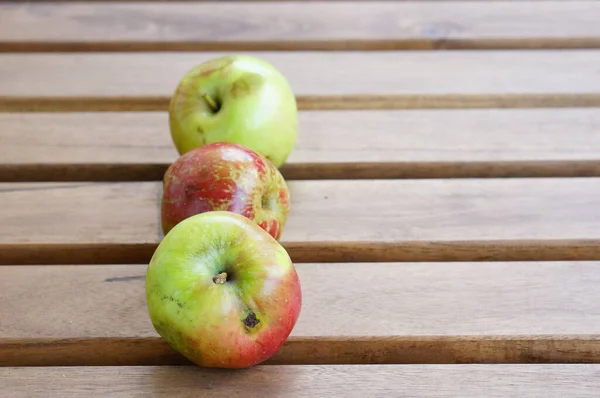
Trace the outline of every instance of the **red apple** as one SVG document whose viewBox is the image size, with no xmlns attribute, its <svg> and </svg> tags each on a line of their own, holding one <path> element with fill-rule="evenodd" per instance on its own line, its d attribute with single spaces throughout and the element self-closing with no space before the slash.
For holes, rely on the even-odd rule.
<svg viewBox="0 0 600 398">
<path fill-rule="evenodd" d="M 298 276 L 289 255 L 280 243 L 248 218 L 232 212 L 212 211 L 192 216 L 177 224 L 162 240 L 153 255 L 146 272 L 146 299 L 151 322 L 158 334 L 173 348 L 197 365 L 208 367 L 231 368 L 245 368 L 261 363 L 275 354 L 285 342 L 299 318 L 302 301 L 301 287 Z"/>
<path fill-rule="evenodd" d="M 278 169 L 267 159 L 250 148 L 238 144 L 219 142 L 198 147 L 182 155 L 169 167 L 164 176 L 161 209 L 161 218 L 162 228 L 165 235 L 177 224 L 190 216 L 210 211 L 228 211 L 243 215 L 256 223 L 278 241 L 281 237 L 290 210 L 290 196 L 286 182 Z"/>
</svg>

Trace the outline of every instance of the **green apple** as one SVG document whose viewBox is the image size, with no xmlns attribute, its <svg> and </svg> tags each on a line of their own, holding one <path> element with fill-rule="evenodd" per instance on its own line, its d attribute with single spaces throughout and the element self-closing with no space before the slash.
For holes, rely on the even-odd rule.
<svg viewBox="0 0 600 398">
<path fill-rule="evenodd" d="M 208 367 L 233 368 L 245 368 L 261 363 L 276 353 L 284 343 L 295 325 L 300 313 L 302 299 L 299 279 L 291 260 L 286 251 L 270 234 L 246 217 L 229 211 L 209 211 L 186 218 L 171 229 L 155 250 L 148 267 L 146 277 L 146 300 L 151 321 L 156 331 L 172 347 L 197 365 Z"/>
<path fill-rule="evenodd" d="M 248 55 L 229 55 L 204 62 L 189 70 L 181 79 L 171 99 L 169 107 L 169 122 L 172 140 L 180 155 L 207 143 L 226 142 L 241 144 L 254 150 L 268 159 L 278 168 L 283 165 L 296 144 L 298 125 L 298 114 L 295 96 L 285 76 L 271 64 L 264 60 Z"/>
</svg>

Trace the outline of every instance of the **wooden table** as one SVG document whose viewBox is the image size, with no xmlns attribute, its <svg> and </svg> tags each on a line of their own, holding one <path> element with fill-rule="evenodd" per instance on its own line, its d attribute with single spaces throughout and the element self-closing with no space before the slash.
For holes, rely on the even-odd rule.
<svg viewBox="0 0 600 398">
<path fill-rule="evenodd" d="M 0 393 L 3 397 L 138 396 L 240 397 L 535 396 L 598 396 L 600 369 L 600 179 L 600 1 L 573 1 L 207 2 L 39 2 L 0 3 L 0 338 Z M 299 143 L 282 170 L 292 191 L 292 210 L 282 240 L 300 274 L 304 299 L 301 316 L 287 343 L 267 364 L 235 372 L 193 367 L 161 340 L 149 322 L 144 297 L 144 277 L 148 261 L 161 237 L 159 215 L 162 174 L 177 155 L 169 137 L 166 107 L 179 78 L 192 66 L 225 53 L 250 52 L 273 63 L 287 76 L 296 93 L 300 110 Z"/>
</svg>

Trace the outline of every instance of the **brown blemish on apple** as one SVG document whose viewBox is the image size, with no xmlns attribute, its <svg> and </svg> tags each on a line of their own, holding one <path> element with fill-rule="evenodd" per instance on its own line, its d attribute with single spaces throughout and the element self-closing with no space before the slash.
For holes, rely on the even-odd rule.
<svg viewBox="0 0 600 398">
<path fill-rule="evenodd" d="M 256 317 L 256 316 L 253 311 L 250 311 L 250 312 L 247 317 L 243 320 L 243 323 L 249 328 L 253 328 L 259 324 L 260 322 Z"/>
<path fill-rule="evenodd" d="M 263 195 L 261 199 L 261 208 L 269 210 L 270 208 L 270 199 L 268 195 Z"/>
<path fill-rule="evenodd" d="M 200 141 L 200 145 L 205 145 L 206 143 L 205 133 L 202 127 L 197 125 L 196 130 L 199 135 Z"/>
<path fill-rule="evenodd" d="M 244 95 L 248 94 L 250 89 L 249 85 L 247 81 L 243 79 L 237 79 L 233 84 L 230 90 L 231 96 L 234 98 Z"/>
<path fill-rule="evenodd" d="M 230 93 L 233 98 L 250 94 L 252 91 L 256 91 L 263 81 L 262 77 L 255 75 L 252 75 L 236 80 L 233 84 L 230 90 Z"/>
<path fill-rule="evenodd" d="M 179 300 L 174 298 L 173 296 L 164 295 L 160 298 L 164 301 L 168 300 L 176 304 L 179 308 L 183 308 L 184 306 L 184 304 L 180 301 Z"/>
<path fill-rule="evenodd" d="M 185 196 L 187 200 L 189 200 L 193 199 L 198 196 L 203 189 L 199 185 L 189 184 L 184 187 Z"/>
</svg>

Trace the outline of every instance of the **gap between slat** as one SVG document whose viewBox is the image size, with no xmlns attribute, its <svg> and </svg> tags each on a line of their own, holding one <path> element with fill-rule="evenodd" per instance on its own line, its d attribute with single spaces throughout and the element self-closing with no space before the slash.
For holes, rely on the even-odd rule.
<svg viewBox="0 0 600 398">
<path fill-rule="evenodd" d="M 553 335 L 543 336 L 425 336 L 329 337 L 289 338 L 276 355 L 262 364 L 267 365 L 294 364 L 298 365 L 319 364 L 450 364 L 483 363 L 493 364 L 506 363 L 600 363 L 600 336 L 594 335 L 557 336 Z M 39 339 L 0 339 L 0 366 L 121 366 L 190 365 L 189 361 L 175 351 L 163 340 L 157 337 L 137 338 L 109 337 L 105 338 Z"/>
<path fill-rule="evenodd" d="M 544 50 L 595 49 L 600 48 L 600 37 L 592 37 L 542 38 L 534 37 L 508 38 L 493 39 L 412 39 L 390 40 L 363 40 L 359 39 L 339 40 L 279 40 L 275 39 L 266 41 L 157 41 L 150 42 L 132 41 L 107 42 L 103 41 L 77 42 L 61 41 L 16 41 L 12 42 L 0 41 L 0 53 L 4 53 L 99 52 L 164 52 L 175 51 L 179 52 L 220 51 L 357 51 L 365 52 L 372 51 L 420 51 L 443 50 Z"/>
<path fill-rule="evenodd" d="M 335 110 L 420 109 L 443 109 L 530 108 L 541 108 L 600 107 L 600 93 L 575 93 L 571 94 L 550 93 L 546 94 L 481 94 L 465 94 L 437 95 L 433 94 L 413 95 L 301 95 L 297 96 L 298 110 Z M 99 112 L 164 111 L 168 110 L 170 97 L 135 97 L 0 97 L 0 112 L 84 112 L 95 111 Z"/>
<path fill-rule="evenodd" d="M 600 260 L 600 240 L 565 240 L 519 240 L 414 242 L 281 242 L 295 263 L 327 262 L 418 262 L 461 261 L 593 261 Z M 147 264 L 158 244 L 112 244 L 108 243 L 88 244 L 48 244 L 6 243 L 0 245 L 0 265 L 114 264 Z"/>
<path fill-rule="evenodd" d="M 575 160 L 571 161 L 524 161 L 504 162 L 500 161 L 446 162 L 351 162 L 329 163 L 294 163 L 285 165 L 280 169 L 286 180 L 337 179 L 411 179 L 444 178 L 538 178 L 567 177 L 600 177 L 600 160 Z M 112 163 L 100 164 L 77 164 L 0 164 L 0 182 L 100 182 L 161 181 L 170 163 L 116 164 Z"/>
</svg>

